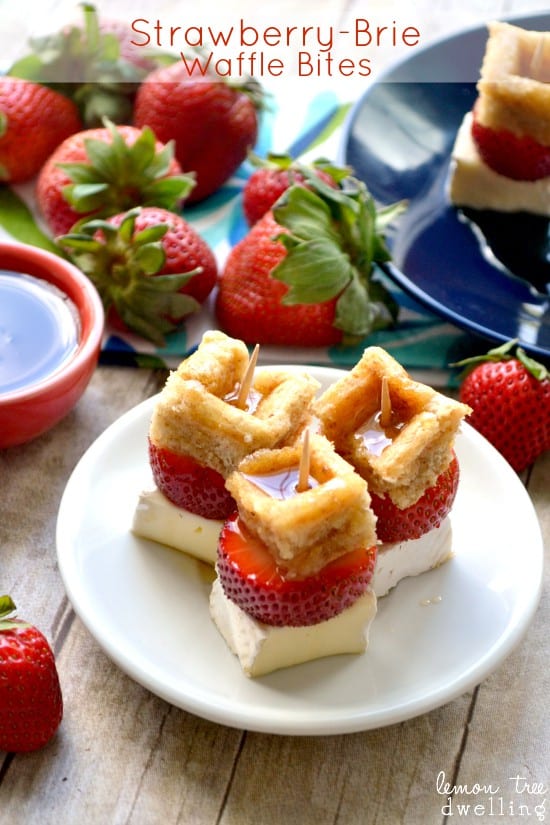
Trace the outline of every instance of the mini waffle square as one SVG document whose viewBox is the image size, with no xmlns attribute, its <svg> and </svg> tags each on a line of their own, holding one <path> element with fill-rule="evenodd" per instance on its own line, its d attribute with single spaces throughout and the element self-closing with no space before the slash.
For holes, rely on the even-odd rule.
<svg viewBox="0 0 550 825">
<path fill-rule="evenodd" d="M 248 352 L 243 342 L 230 338 L 221 332 L 210 332 L 205 334 L 197 350 L 170 375 L 155 406 L 150 427 L 149 436 L 153 443 L 182 455 L 189 455 L 198 462 L 216 470 L 226 477 L 247 454 L 261 448 L 274 447 L 293 441 L 309 419 L 312 400 L 320 384 L 304 372 L 265 368 L 256 370 L 251 397 L 256 405 L 254 409 L 241 409 L 232 403 L 248 364 Z"/>
<path fill-rule="evenodd" d="M 370 490 L 378 495 L 388 494 L 397 506 L 403 508 L 413 504 L 448 466 L 455 435 L 462 419 L 469 411 L 469 407 L 445 396 L 428 386 L 413 380 L 402 366 L 384 350 L 378 347 L 368 347 L 354 368 L 324 392 L 314 405 L 314 413 L 319 419 L 321 432 L 334 444 L 336 451 L 354 466 L 362 477 L 367 480 Z M 380 410 L 381 403 L 382 381 L 384 375 L 387 379 L 392 412 L 391 442 L 377 455 L 367 448 L 365 439 L 362 433 Z"/>
<path fill-rule="evenodd" d="M 261 450 L 245 458 L 227 480 L 226 485 L 236 501 L 241 519 L 252 534 L 258 536 L 269 549 L 279 565 L 290 575 L 301 577 L 312 575 L 332 560 L 352 550 L 370 547 L 376 544 L 375 517 L 370 508 L 370 496 L 365 482 L 344 459 L 337 455 L 329 441 L 320 435 L 312 434 L 310 438 L 311 454 L 310 477 L 316 481 L 309 489 L 282 497 L 266 491 L 264 484 L 277 488 L 289 471 L 295 482 L 302 448 L 301 443 L 276 450 Z"/>
<path fill-rule="evenodd" d="M 550 146 L 550 33 L 531 31 L 503 22 L 491 22 L 489 26 L 489 35 L 478 84 L 479 99 L 476 104 L 476 117 L 483 125 L 496 130 L 508 130 L 519 136 L 528 135 L 543 145 Z"/>
</svg>

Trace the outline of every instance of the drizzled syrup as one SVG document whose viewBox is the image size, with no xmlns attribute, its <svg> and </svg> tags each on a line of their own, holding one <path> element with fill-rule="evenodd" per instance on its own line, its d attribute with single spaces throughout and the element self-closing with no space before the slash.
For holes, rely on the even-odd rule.
<svg viewBox="0 0 550 825">
<path fill-rule="evenodd" d="M 368 453 L 375 456 L 380 456 L 383 451 L 387 446 L 391 445 L 404 426 L 404 422 L 392 423 L 384 428 L 381 423 L 381 411 L 379 410 L 368 418 L 361 427 L 357 430 L 356 435 L 362 442 Z"/>
<path fill-rule="evenodd" d="M 299 494 L 297 489 L 299 481 L 299 467 L 293 467 L 280 471 L 259 475 L 244 474 L 247 479 L 263 491 L 272 497 L 281 500 L 289 499 Z M 308 487 L 311 488 L 318 486 L 318 481 L 310 475 L 308 479 Z"/>
<path fill-rule="evenodd" d="M 242 409 L 252 415 L 256 410 L 262 398 L 262 394 L 253 388 L 252 387 L 247 396 L 245 405 Z M 235 389 L 222 398 L 227 403 L 237 407 L 240 386 L 239 384 Z"/>
</svg>

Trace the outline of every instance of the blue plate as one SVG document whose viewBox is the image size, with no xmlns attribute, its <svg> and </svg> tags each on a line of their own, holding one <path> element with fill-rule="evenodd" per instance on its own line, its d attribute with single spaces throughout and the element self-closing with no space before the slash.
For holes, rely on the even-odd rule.
<svg viewBox="0 0 550 825">
<path fill-rule="evenodd" d="M 519 277 L 505 253 L 500 262 L 486 253 L 479 234 L 448 201 L 445 190 L 452 147 L 464 114 L 471 108 L 476 96 L 476 84 L 487 40 L 486 25 L 441 40 L 399 63 L 370 88 L 352 110 L 344 130 L 340 160 L 353 168 L 357 176 L 365 181 L 375 199 L 384 204 L 407 198 L 409 207 L 388 239 L 394 261 L 386 268 L 391 278 L 422 304 L 462 328 L 499 343 L 517 337 L 527 350 L 545 359 L 550 356 L 550 301 L 548 290 L 550 262 L 550 235 L 547 219 L 533 219 L 536 225 L 518 228 L 517 220 L 531 222 L 531 216 L 508 216 L 491 228 L 491 247 L 496 251 L 496 241 L 508 241 L 508 254 L 525 261 L 536 233 L 542 234 L 542 273 L 534 285 Z M 533 30 L 550 31 L 550 13 L 511 19 L 514 24 Z M 486 212 L 479 215 L 495 219 L 496 213 Z"/>
</svg>

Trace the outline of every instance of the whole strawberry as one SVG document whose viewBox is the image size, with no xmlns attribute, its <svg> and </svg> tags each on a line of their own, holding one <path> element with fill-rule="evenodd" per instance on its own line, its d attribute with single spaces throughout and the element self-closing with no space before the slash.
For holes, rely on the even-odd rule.
<svg viewBox="0 0 550 825">
<path fill-rule="evenodd" d="M 390 294 L 375 276 L 375 263 L 388 260 L 389 256 L 381 232 L 382 226 L 399 212 L 400 206 L 388 207 L 385 212 L 377 214 L 371 197 L 363 184 L 348 177 L 346 192 L 328 185 L 312 173 L 308 180 L 309 188 L 294 183 L 277 203 L 230 252 L 220 279 L 216 307 L 217 318 L 224 332 L 250 343 L 310 347 L 317 347 L 356 342 L 373 330 L 393 323 L 398 309 Z"/>
<path fill-rule="evenodd" d="M 132 33 L 127 23 L 100 20 L 94 6 L 86 2 L 80 4 L 83 17 L 82 25 L 72 24 L 65 26 L 59 31 L 29 40 L 29 51 L 16 61 L 8 70 L 8 74 L 26 79 L 49 86 L 73 101 L 79 110 L 83 125 L 90 128 L 100 126 L 105 116 L 115 123 L 130 123 L 135 93 L 140 82 L 155 65 L 151 57 L 146 60 L 134 49 L 129 48 Z M 39 113 L 48 112 L 46 108 Z"/>
<path fill-rule="evenodd" d="M 192 177 L 181 174 L 181 168 L 173 156 L 173 145 L 159 142 L 151 130 L 107 123 L 106 127 L 81 131 L 66 139 L 53 153 L 42 168 L 37 181 L 36 196 L 38 206 L 53 235 L 66 234 L 80 219 L 94 217 L 107 217 L 127 210 L 139 205 L 155 205 L 174 210 L 188 194 L 193 185 Z"/>
<path fill-rule="evenodd" d="M 491 350 L 487 354 L 459 362 L 457 366 L 467 366 L 469 370 L 462 381 L 459 392 L 460 400 L 469 405 L 473 411 L 468 418 L 468 422 L 491 442 L 517 472 L 524 470 L 541 454 L 550 448 L 550 378 L 547 368 L 531 359 L 520 346 L 513 352 L 517 341 L 513 340 Z"/>
<path fill-rule="evenodd" d="M 258 130 L 258 110 L 260 103 L 259 85 L 251 80 L 239 85 L 207 72 L 200 65 L 196 57 L 160 68 L 149 74 L 138 90 L 134 110 L 134 122 L 137 127 L 149 125 L 161 141 L 175 140 L 175 155 L 183 170 L 195 172 L 197 183 L 188 200 L 189 204 L 201 200 L 216 191 L 237 169 L 256 142 Z"/>
<path fill-rule="evenodd" d="M 302 184 L 307 185 L 306 177 L 300 163 L 288 155 L 269 153 L 265 161 L 251 153 L 250 160 L 257 167 L 244 186 L 242 196 L 243 211 L 248 225 L 252 226 L 271 209 L 282 194 L 293 184 Z M 330 186 L 337 186 L 338 182 L 349 175 L 350 170 L 336 167 L 323 159 L 319 159 L 307 167 Z"/>
<path fill-rule="evenodd" d="M 0 80 L 0 181 L 14 183 L 26 181 L 34 177 L 57 146 L 70 135 L 81 130 L 81 123 L 77 108 L 72 102 L 60 94 L 36 83 L 12 77 L 2 76 Z"/>
<path fill-rule="evenodd" d="M 9 616 L 16 608 L 10 596 L 0 596 L 0 750 L 12 752 L 23 752 L 35 750 L 45 745 L 57 731 L 63 715 L 63 703 L 59 680 L 53 653 L 45 637 L 36 627 Z"/>
<path fill-rule="evenodd" d="M 106 220 L 95 219 L 81 224 L 78 231 L 58 238 L 58 243 L 68 253 L 72 260 L 94 283 L 102 299 L 108 320 L 117 327 L 130 329 L 159 345 L 163 345 L 165 334 L 175 330 L 190 313 L 197 311 L 213 289 L 217 278 L 217 266 L 214 254 L 206 242 L 187 221 L 175 214 L 159 207 L 138 207 L 133 210 L 113 216 Z"/>
</svg>

